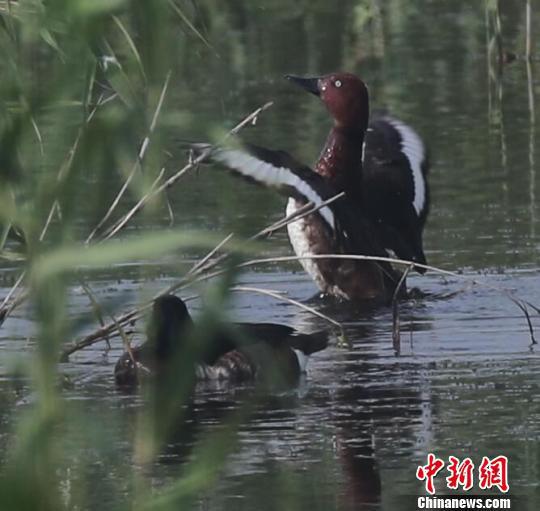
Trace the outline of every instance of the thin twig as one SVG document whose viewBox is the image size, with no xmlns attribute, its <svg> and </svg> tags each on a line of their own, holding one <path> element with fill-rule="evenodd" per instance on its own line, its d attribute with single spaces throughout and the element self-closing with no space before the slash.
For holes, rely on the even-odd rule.
<svg viewBox="0 0 540 511">
<path fill-rule="evenodd" d="M 175 217 L 174 212 L 171 201 L 166 191 L 164 193 L 164 198 L 167 209 L 167 210 L 169 217 L 169 228 L 173 227 L 175 223 Z"/>
<path fill-rule="evenodd" d="M 145 72 L 141 57 L 133 40 L 128 31 L 117 16 L 113 15 L 112 18 L 115 23 L 119 29 L 122 33 L 128 44 L 134 56 L 137 63 L 142 76 L 145 82 L 147 81 L 146 73 Z"/>
<path fill-rule="evenodd" d="M 152 192 L 156 189 L 164 174 L 166 168 L 162 168 L 159 174 L 152 184 L 148 193 L 143 196 L 137 203 L 136 206 L 117 223 L 112 226 L 106 233 L 103 237 L 101 241 L 105 241 L 111 238 L 121 230 L 132 217 L 135 213 L 141 209 L 152 196 Z"/>
<path fill-rule="evenodd" d="M 238 264 L 239 269 L 261 264 L 314 259 L 337 259 L 364 260 L 384 262 L 392 262 L 409 267 L 414 266 L 425 268 L 440 274 L 466 280 L 471 284 L 504 293 L 507 298 L 517 305 L 527 318 L 524 308 L 528 305 L 534 307 L 526 301 L 515 298 L 508 290 L 479 281 L 458 273 L 428 265 L 424 265 L 403 260 L 372 256 L 333 254 L 321 254 L 323 255 L 300 256 L 286 256 L 270 258 L 255 259 Z M 63 359 L 75 352 L 102 340 L 105 335 L 111 334 L 115 329 L 115 324 L 109 324 L 86 336 L 80 341 L 66 348 L 63 353 Z M 196 278 L 187 279 L 186 277 L 156 294 L 153 299 L 176 291 L 194 283 L 200 282 L 214 278 L 223 274 L 227 270 L 219 270 L 201 275 L 202 266 L 197 272 L 193 272 L 192 277 L 198 274 Z M 152 301 L 144 305 L 128 312 L 118 318 L 118 323 L 122 325 L 128 322 L 138 319 L 145 310 L 151 307 Z M 531 335 L 533 334 L 532 323 L 528 317 L 528 321 Z M 295 302 L 303 308 L 308 306 Z M 532 337 L 533 343 L 537 341 Z"/>
<path fill-rule="evenodd" d="M 30 119 L 33 128 L 37 138 L 39 144 L 41 157 L 42 156 L 44 156 L 43 141 L 41 133 L 37 124 L 33 116 L 31 116 Z"/>
<path fill-rule="evenodd" d="M 261 238 L 266 235 L 285 227 L 291 223 L 311 214 L 344 196 L 344 191 L 327 200 L 315 207 L 311 201 L 303 206 L 290 215 L 284 217 L 272 224 L 268 226 L 249 238 L 249 241 L 254 241 Z M 194 276 L 210 269 L 216 266 L 228 257 L 228 254 L 223 254 L 221 257 L 216 259 L 209 264 L 205 266 L 205 264 L 209 258 L 206 258 L 189 271 L 186 276 Z M 211 252 L 215 253 L 217 250 L 215 249 Z M 221 244 L 216 248 L 221 248 Z"/>
<path fill-rule="evenodd" d="M 248 124 L 256 125 L 258 118 L 261 113 L 269 108 L 273 105 L 273 101 L 269 101 L 257 109 L 244 119 L 240 122 L 226 134 L 223 140 L 225 141 L 232 136 L 237 134 L 242 128 Z"/>
<path fill-rule="evenodd" d="M 273 298 L 292 304 L 330 323 L 340 329 L 340 333 L 343 334 L 343 328 L 340 323 L 321 313 L 315 309 L 293 299 L 286 297 L 280 292 L 262 288 L 242 286 L 233 286 L 230 290 L 234 292 L 248 292 L 261 294 L 273 297 Z"/>
<path fill-rule="evenodd" d="M 344 196 L 344 191 L 332 197 L 315 207 L 311 202 L 306 204 L 291 214 L 266 227 L 254 235 L 249 238 L 249 241 L 254 241 L 285 227 L 293 222 L 301 219 L 313 213 Z M 209 255 L 195 265 L 186 275 L 186 277 L 193 277 L 213 268 L 226 259 L 230 254 L 223 254 L 218 258 L 207 264 L 209 260 L 230 238 L 233 234 L 231 233 L 216 247 L 211 251 Z M 172 292 L 179 288 L 183 283 L 171 290 Z"/>
<path fill-rule="evenodd" d="M 387 257 L 345 254 L 316 254 L 318 255 L 295 256 L 285 256 L 250 260 L 239 264 L 238 268 L 244 268 L 261 264 L 293 261 L 327 259 L 362 260 L 364 261 L 386 262 L 408 267 L 412 264 L 416 267 L 424 268 L 439 274 L 447 276 L 451 276 L 458 279 L 465 280 L 475 285 L 502 293 L 522 310 L 524 305 L 532 308 L 540 313 L 540 311 L 536 306 L 525 300 L 517 298 L 507 289 L 489 284 L 456 272 L 400 259 L 394 259 Z M 226 270 L 219 270 L 200 277 L 192 282 L 198 282 L 214 278 L 223 274 Z"/>
<path fill-rule="evenodd" d="M 124 325 L 139 318 L 139 315 L 152 305 L 148 304 L 138 309 L 132 310 L 122 315 L 114 321 L 98 329 L 92 333 L 86 336 L 81 340 L 70 345 L 61 352 L 60 360 L 65 361 L 71 354 L 84 348 L 92 345 L 99 341 L 103 341 L 106 337 L 113 338 L 119 336 L 117 325 Z"/>
<path fill-rule="evenodd" d="M 129 338 L 121 325 L 119 324 L 114 315 L 110 316 L 115 325 L 118 332 L 122 339 L 124 346 L 126 350 L 129 354 L 132 361 L 135 367 L 137 367 L 136 361 L 133 355 L 131 348 L 131 343 Z M 109 347 L 110 349 L 110 344 Z"/>
<path fill-rule="evenodd" d="M 112 321 L 104 326 L 86 336 L 80 340 L 69 345 L 61 352 L 60 361 L 67 361 L 70 355 L 94 344 L 103 341 L 106 337 L 113 338 L 120 336 L 118 330 L 118 326 L 123 326 L 129 323 L 135 322 L 142 318 L 146 311 L 152 307 L 154 300 L 164 295 L 169 294 L 168 290 L 164 290 L 154 295 L 152 299 L 142 305 L 127 312 L 116 318 L 111 315 Z M 196 296 L 189 296 L 182 299 L 186 302 L 193 300 Z"/>
<path fill-rule="evenodd" d="M 279 220 L 270 226 L 265 228 L 254 236 L 253 239 L 255 239 L 274 232 L 288 225 L 293 222 L 301 219 L 311 214 L 316 212 L 341 198 L 345 196 L 345 192 L 340 192 L 316 206 L 311 202 L 309 202 L 291 214 Z"/>
<path fill-rule="evenodd" d="M 534 330 L 530 317 L 527 307 L 523 302 L 517 301 L 516 303 L 519 308 L 521 309 L 525 316 L 527 321 L 530 336 L 531 340 L 531 344 L 533 345 L 537 344 L 537 342 L 534 335 Z"/>
<path fill-rule="evenodd" d="M 19 276 L 10 290 L 4 299 L 1 305 L 0 306 L 0 310 L 4 309 L 16 290 L 19 286 L 24 278 L 26 274 L 26 271 L 23 271 Z"/>
<path fill-rule="evenodd" d="M 187 272 L 186 276 L 192 275 L 198 271 L 202 267 L 226 244 L 234 235 L 234 233 L 231 233 L 228 235 L 205 256 L 200 260 Z"/>
<path fill-rule="evenodd" d="M 221 58 L 219 54 L 216 50 L 200 32 L 190 21 L 176 4 L 173 0 L 168 0 L 168 2 L 171 7 L 177 14 L 181 19 L 200 40 L 214 53 L 217 58 Z"/>
<path fill-rule="evenodd" d="M 149 192 L 107 232 L 108 239 L 112 236 L 111 232 L 116 235 L 122 228 L 123 229 L 132 217 L 139 212 L 146 202 L 155 196 L 160 194 L 173 185 L 187 172 L 194 168 L 205 160 L 209 156 L 211 149 L 202 152 L 197 158 L 190 161 L 181 169 L 168 179 L 159 187 Z M 254 123 L 260 114 L 262 112 L 272 106 L 273 102 L 268 102 L 257 109 L 245 118 L 227 133 L 224 137 L 222 143 L 226 141 L 229 137 L 236 134 L 245 126 L 250 123 Z M 116 207 L 127 186 L 125 183 L 123 189 L 118 195 L 104 218 L 87 239 L 85 243 L 89 243 L 96 233 L 110 216 L 112 212 Z M 133 175 L 129 174 L 128 181 L 132 179 Z"/>
<path fill-rule="evenodd" d="M 46 221 L 44 225 L 40 234 L 39 239 L 40 243 L 44 239 L 50 225 L 52 221 L 54 215 L 57 210 L 59 211 L 60 206 L 58 200 L 55 199 L 47 217 Z"/>
<path fill-rule="evenodd" d="M 83 125 L 79 130 L 76 138 L 69 151 L 66 159 L 60 169 L 57 178 L 59 182 L 64 179 L 71 168 L 85 129 L 90 123 L 100 107 L 113 98 L 104 99 L 104 95 L 100 95 L 95 105 L 86 118 Z"/>
<path fill-rule="evenodd" d="M 18 306 L 25 302 L 28 296 L 28 290 L 21 290 L 13 300 L 4 308 L 0 310 L 0 316 L 1 320 L 0 323 L 6 319 Z M 23 274 L 21 277 L 25 276 Z"/>
</svg>

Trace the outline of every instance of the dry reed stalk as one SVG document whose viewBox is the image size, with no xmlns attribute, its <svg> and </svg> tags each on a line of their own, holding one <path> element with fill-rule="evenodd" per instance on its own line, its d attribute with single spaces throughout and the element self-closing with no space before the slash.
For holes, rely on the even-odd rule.
<svg viewBox="0 0 540 511">
<path fill-rule="evenodd" d="M 165 79 L 156 108 L 153 115 L 147 134 L 142 142 L 136 159 L 126 180 L 102 219 L 92 231 L 84 242 L 88 245 L 101 228 L 108 220 L 116 208 L 136 173 L 141 167 L 141 163 L 145 156 L 150 142 L 150 138 L 154 131 L 160 114 L 170 81 L 171 76 L 171 72 L 169 71 Z"/>
<path fill-rule="evenodd" d="M 527 0 L 526 5 L 526 50 L 525 55 L 527 60 L 530 61 L 531 57 L 532 39 L 532 32 L 531 28 L 532 22 L 532 14 L 530 0 Z"/>
<path fill-rule="evenodd" d="M 105 241 L 112 238 L 116 234 L 127 224 L 134 214 L 138 211 L 150 200 L 152 192 L 157 188 L 159 183 L 162 179 L 165 172 L 165 168 L 162 168 L 159 174 L 150 187 L 149 192 L 139 200 L 133 209 L 126 215 L 116 224 L 115 224 L 109 229 L 106 232 L 103 236 L 100 241 Z"/>
<path fill-rule="evenodd" d="M 89 286 L 85 282 L 82 278 L 79 281 L 82 288 L 85 293 L 89 299 L 93 311 L 101 327 L 105 327 L 105 322 L 103 317 L 101 305 L 95 296 L 95 295 Z M 104 338 L 109 350 L 111 347 L 109 337 Z"/>
<path fill-rule="evenodd" d="M 310 202 L 306 204 L 291 214 L 266 227 L 254 235 L 250 237 L 248 241 L 255 241 L 280 229 L 285 227 L 294 221 L 299 220 L 310 214 L 315 212 L 345 195 L 345 192 L 341 192 L 317 206 Z M 221 249 L 226 242 L 234 235 L 232 233 L 216 247 L 211 252 L 210 257 L 205 256 L 204 260 L 196 264 L 185 276 L 193 277 L 206 271 L 208 271 L 222 262 L 230 255 L 224 253 L 218 258 L 212 261 L 209 261 L 217 251 Z"/>
</svg>

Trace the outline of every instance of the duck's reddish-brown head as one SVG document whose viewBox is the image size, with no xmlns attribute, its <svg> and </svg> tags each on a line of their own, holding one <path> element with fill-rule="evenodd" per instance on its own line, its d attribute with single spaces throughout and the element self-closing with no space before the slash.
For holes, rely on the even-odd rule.
<svg viewBox="0 0 540 511">
<path fill-rule="evenodd" d="M 366 129 L 369 117 L 369 100 L 367 87 L 360 78 L 350 73 L 332 73 L 325 76 L 309 78 L 287 75 L 286 78 L 306 90 L 321 98 L 332 116 L 337 126 L 353 129 Z"/>
</svg>

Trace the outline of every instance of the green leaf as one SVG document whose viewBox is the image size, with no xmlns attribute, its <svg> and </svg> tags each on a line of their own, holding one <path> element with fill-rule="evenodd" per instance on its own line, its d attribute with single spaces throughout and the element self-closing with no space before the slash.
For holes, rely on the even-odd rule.
<svg viewBox="0 0 540 511">
<path fill-rule="evenodd" d="M 133 40 L 125 26 L 117 16 L 113 16 L 112 18 L 115 23 L 124 37 L 133 54 L 143 76 L 146 81 L 146 76 L 143 65 L 141 57 Z"/>
<path fill-rule="evenodd" d="M 126 4 L 126 0 L 79 0 L 74 4 L 74 9 L 79 15 L 84 16 L 89 16 L 98 15 L 106 13 L 117 10 L 120 7 Z"/>
<path fill-rule="evenodd" d="M 44 28 L 43 27 L 40 31 L 40 35 L 43 40 L 63 57 L 64 55 L 56 40 L 52 34 L 48 29 Z"/>
<path fill-rule="evenodd" d="M 169 4 L 174 11 L 180 18 L 199 39 L 219 58 L 219 54 L 216 50 L 202 34 L 191 22 L 188 18 L 173 0 L 169 0 Z"/>
<path fill-rule="evenodd" d="M 121 240 L 111 240 L 98 245 L 88 246 L 81 244 L 67 246 L 45 253 L 37 258 L 33 264 L 32 273 L 33 278 L 38 282 L 43 280 L 81 267 L 92 268 L 98 268 L 131 261 L 155 257 L 169 253 L 182 248 L 213 248 L 221 241 L 221 237 L 195 231 L 175 231 L 163 233 L 153 233 Z M 227 245 L 227 248 L 248 253 L 254 245 L 241 244 L 243 245 Z"/>
</svg>

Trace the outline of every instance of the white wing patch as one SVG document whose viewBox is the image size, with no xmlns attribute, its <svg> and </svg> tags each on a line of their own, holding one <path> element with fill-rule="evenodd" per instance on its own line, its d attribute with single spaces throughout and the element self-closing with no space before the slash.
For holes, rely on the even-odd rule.
<svg viewBox="0 0 540 511">
<path fill-rule="evenodd" d="M 420 215 L 424 209 L 426 204 L 426 185 L 424 176 L 422 172 L 421 167 L 424 162 L 426 155 L 425 147 L 420 137 L 411 127 L 400 121 L 394 118 L 384 118 L 397 130 L 401 138 L 401 150 L 408 160 L 412 170 L 414 185 L 414 198 L 413 205 L 418 215 Z"/>
<path fill-rule="evenodd" d="M 218 149 L 212 153 L 211 157 L 243 175 L 251 178 L 267 186 L 272 187 L 288 186 L 294 189 L 308 201 L 312 202 L 316 207 L 325 201 L 320 196 L 311 186 L 296 175 L 289 169 L 285 167 L 277 167 L 242 151 L 234 150 Z M 325 206 L 318 211 L 333 231 L 335 228 L 335 221 L 333 213 L 329 208 Z"/>
<path fill-rule="evenodd" d="M 308 355 L 307 355 L 300 350 L 297 349 L 293 349 L 294 352 L 297 358 L 300 370 L 302 373 L 306 372 L 307 363 L 308 361 Z"/>
</svg>

